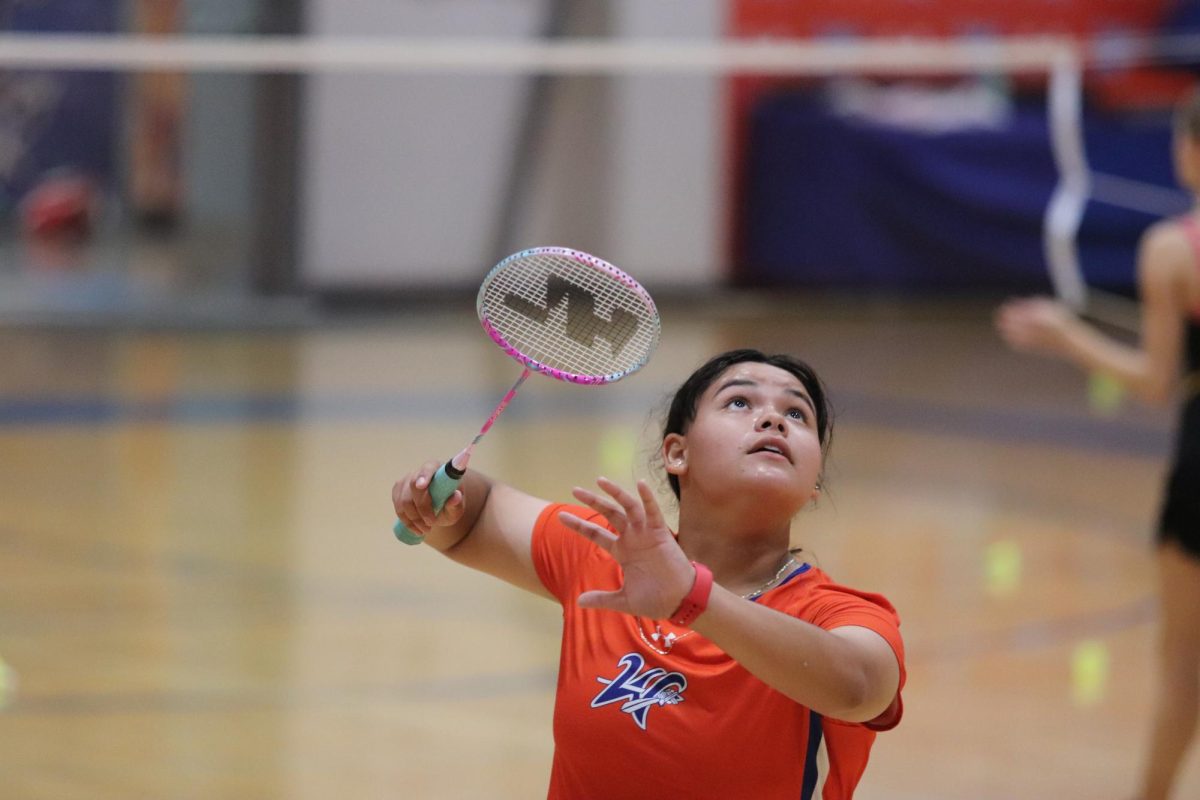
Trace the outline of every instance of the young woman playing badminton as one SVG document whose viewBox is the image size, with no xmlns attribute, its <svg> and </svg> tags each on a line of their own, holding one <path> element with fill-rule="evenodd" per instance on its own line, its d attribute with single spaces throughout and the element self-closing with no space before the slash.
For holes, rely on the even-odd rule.
<svg viewBox="0 0 1200 800">
<path fill-rule="evenodd" d="M 1191 213 L 1153 225 L 1143 237 L 1137 262 L 1142 311 L 1140 345 L 1133 347 L 1114 341 L 1079 319 L 1063 304 L 1044 298 L 1017 300 L 1004 305 L 997 314 L 997 326 L 1002 336 L 1017 350 L 1047 353 L 1111 375 L 1151 403 L 1168 400 L 1176 383 L 1182 358 L 1188 372 L 1183 384 L 1183 408 L 1175 455 L 1162 506 L 1157 538 L 1161 599 L 1160 668 L 1152 736 L 1141 782 L 1140 800 L 1166 800 L 1196 730 L 1200 701 L 1200 204 Z M 1182 103 L 1176 111 L 1174 149 L 1177 178 L 1183 186 L 1200 198 L 1200 96 L 1199 92 Z"/>
<path fill-rule="evenodd" d="M 810 367 L 792 357 L 739 349 L 714 357 L 693 373 L 675 394 L 663 431 L 660 456 L 679 507 L 679 531 L 669 530 L 652 491 L 641 481 L 633 492 L 601 477 L 598 491 L 574 490 L 581 507 L 553 504 L 471 471 L 436 515 L 427 488 L 439 464 L 430 462 L 395 483 L 392 502 L 401 523 L 445 556 L 563 605 L 563 635 L 554 719 L 555 749 L 549 793 L 550 798 L 850 798 L 865 768 L 875 732 L 892 728 L 900 721 L 904 661 L 897 614 L 885 598 L 837 585 L 789 549 L 795 515 L 816 498 L 832 425 L 823 388 Z"/>
</svg>

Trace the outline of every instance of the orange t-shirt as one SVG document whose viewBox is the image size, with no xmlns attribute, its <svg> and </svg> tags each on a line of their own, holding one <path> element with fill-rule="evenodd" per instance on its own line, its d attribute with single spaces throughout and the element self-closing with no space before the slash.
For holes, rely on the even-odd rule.
<svg viewBox="0 0 1200 800">
<path fill-rule="evenodd" d="M 554 719 L 555 751 L 548 797 L 554 800 L 645 798 L 730 798 L 828 800 L 850 798 L 866 766 L 875 731 L 893 728 L 903 715 L 899 692 L 888 711 L 870 723 L 856 724 L 827 719 L 767 686 L 700 634 L 620 613 L 578 608 L 577 598 L 583 591 L 616 589 L 620 584 L 620 568 L 610 556 L 562 524 L 556 514 L 563 509 L 605 526 L 605 518 L 588 509 L 553 504 L 541 513 L 533 531 L 532 558 L 541 581 L 563 606 L 563 631 Z M 898 615 L 886 598 L 836 585 L 820 570 L 805 564 L 756 601 L 826 629 L 852 625 L 869 628 L 885 638 L 897 654 L 903 686 L 905 674 Z"/>
</svg>

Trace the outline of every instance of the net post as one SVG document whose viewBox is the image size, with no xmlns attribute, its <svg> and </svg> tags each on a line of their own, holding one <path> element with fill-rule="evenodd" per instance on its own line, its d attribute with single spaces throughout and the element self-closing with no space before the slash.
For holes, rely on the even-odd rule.
<svg viewBox="0 0 1200 800">
<path fill-rule="evenodd" d="M 1078 258 L 1077 238 L 1090 190 L 1090 181 L 1082 130 L 1083 61 L 1075 46 L 1063 44 L 1053 58 L 1049 70 L 1049 80 L 1047 93 L 1048 123 L 1054 159 L 1059 171 L 1059 180 L 1044 213 L 1043 245 L 1052 283 L 1057 296 L 1074 310 L 1081 311 L 1087 303 L 1087 291 Z"/>
</svg>

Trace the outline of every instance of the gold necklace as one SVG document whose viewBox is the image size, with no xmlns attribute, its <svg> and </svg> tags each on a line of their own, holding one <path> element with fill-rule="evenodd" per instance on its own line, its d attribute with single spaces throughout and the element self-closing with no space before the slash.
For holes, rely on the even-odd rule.
<svg viewBox="0 0 1200 800">
<path fill-rule="evenodd" d="M 635 617 L 635 622 L 639 635 L 644 643 L 653 651 L 661 655 L 668 655 L 675 644 L 690 635 L 695 631 L 689 630 L 681 636 L 671 632 L 664 632 L 658 622 L 654 623 L 654 631 L 647 639 L 641 617 Z M 794 557 L 789 553 L 788 558 L 772 578 L 747 594 L 739 595 L 743 600 L 754 600 L 782 579 L 789 567 L 796 563 Z M 664 649 L 660 649 L 655 643 L 659 643 Z"/>
</svg>

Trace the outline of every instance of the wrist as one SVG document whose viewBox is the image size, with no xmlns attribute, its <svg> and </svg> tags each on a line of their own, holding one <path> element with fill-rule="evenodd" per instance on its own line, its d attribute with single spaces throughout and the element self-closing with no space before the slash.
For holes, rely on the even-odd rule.
<svg viewBox="0 0 1200 800">
<path fill-rule="evenodd" d="M 705 565 L 692 561 L 692 565 L 695 570 L 695 576 L 691 588 L 681 601 L 677 609 L 670 615 L 669 620 L 672 624 L 681 627 L 687 627 L 701 614 L 706 610 L 712 590 L 713 582 L 712 572 Z"/>
<path fill-rule="evenodd" d="M 1074 355 L 1076 351 L 1080 349 L 1080 344 L 1088 336 L 1089 325 L 1073 313 L 1067 313 L 1053 343 L 1054 350 L 1060 355 L 1070 357 Z"/>
</svg>

